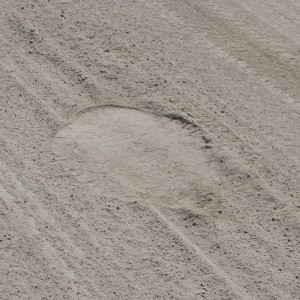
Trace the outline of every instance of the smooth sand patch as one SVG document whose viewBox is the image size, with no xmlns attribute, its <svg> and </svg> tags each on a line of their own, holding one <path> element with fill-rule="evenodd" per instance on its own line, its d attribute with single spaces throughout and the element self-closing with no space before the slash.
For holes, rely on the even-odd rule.
<svg viewBox="0 0 300 300">
<path fill-rule="evenodd" d="M 184 128 L 182 124 L 169 118 L 146 113 L 135 109 L 104 106 L 97 108 L 90 109 L 80 114 L 78 118 L 71 124 L 58 133 L 56 140 L 58 152 L 68 161 L 68 165 L 80 181 L 88 183 L 103 192 L 115 195 L 127 200 L 149 200 L 170 205 L 191 203 L 200 191 L 212 181 L 212 175 L 205 163 L 202 151 L 203 141 L 188 128 Z"/>
</svg>

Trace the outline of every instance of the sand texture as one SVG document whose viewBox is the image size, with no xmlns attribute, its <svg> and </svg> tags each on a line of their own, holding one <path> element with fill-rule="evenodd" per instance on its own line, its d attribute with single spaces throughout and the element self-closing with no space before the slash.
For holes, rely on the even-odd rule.
<svg viewBox="0 0 300 300">
<path fill-rule="evenodd" d="M 162 0 L 2 0 L 0 6 L 0 299 L 48 299 L 159 300 L 300 299 L 300 13 L 300 2 L 296 0 Z"/>
</svg>

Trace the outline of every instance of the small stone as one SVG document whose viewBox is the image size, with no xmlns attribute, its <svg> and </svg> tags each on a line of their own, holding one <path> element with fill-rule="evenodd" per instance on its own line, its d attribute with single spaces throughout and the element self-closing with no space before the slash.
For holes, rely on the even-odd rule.
<svg viewBox="0 0 300 300">
<path fill-rule="evenodd" d="M 207 144 L 211 142 L 211 139 L 208 137 L 204 135 L 203 134 L 202 139 L 206 142 L 204 143 L 208 143 Z"/>
</svg>

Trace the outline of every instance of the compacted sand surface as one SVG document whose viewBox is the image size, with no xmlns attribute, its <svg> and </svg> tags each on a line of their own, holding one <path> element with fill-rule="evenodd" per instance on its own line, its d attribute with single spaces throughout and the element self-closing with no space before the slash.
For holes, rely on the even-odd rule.
<svg viewBox="0 0 300 300">
<path fill-rule="evenodd" d="M 152 0 L 35 0 L 2 0 L 0 4 L 0 292 L 0 299 L 175 299 L 179 300 L 218 299 L 300 299 L 300 294 L 300 142 L 300 2 L 295 0 Z"/>
</svg>

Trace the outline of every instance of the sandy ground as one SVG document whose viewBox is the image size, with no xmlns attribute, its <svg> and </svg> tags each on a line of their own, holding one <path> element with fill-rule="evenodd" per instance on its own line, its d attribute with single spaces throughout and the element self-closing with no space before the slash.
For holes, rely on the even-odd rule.
<svg viewBox="0 0 300 300">
<path fill-rule="evenodd" d="M 46 0 L 1 0 L 0 5 L 0 265 L 0 299 L 7 299 L 224 299 L 300 299 L 300 202 L 300 158 L 300 71 L 300 2 L 296 0 L 127 0 Z"/>
</svg>

